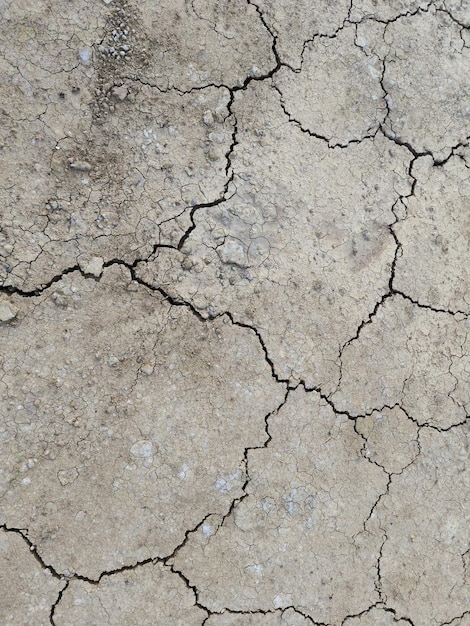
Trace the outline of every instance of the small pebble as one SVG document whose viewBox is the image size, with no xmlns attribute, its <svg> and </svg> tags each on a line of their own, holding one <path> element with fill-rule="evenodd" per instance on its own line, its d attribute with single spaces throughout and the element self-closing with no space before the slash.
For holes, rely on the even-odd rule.
<svg viewBox="0 0 470 626">
<path fill-rule="evenodd" d="M 98 257 L 94 256 L 87 260 L 79 263 L 82 270 L 85 274 L 89 274 L 96 277 L 100 277 L 103 271 L 104 258 Z"/>
<path fill-rule="evenodd" d="M 115 87 L 112 92 L 114 97 L 116 97 L 118 100 L 123 101 L 125 100 L 128 94 L 128 89 L 124 86 L 120 86 L 122 87 Z"/>
<path fill-rule="evenodd" d="M 153 373 L 154 368 L 153 368 L 152 364 L 148 363 L 142 364 L 141 371 L 144 375 L 149 376 Z"/>
<path fill-rule="evenodd" d="M 205 125 L 210 126 L 212 126 L 214 123 L 214 118 L 212 113 L 210 110 L 206 110 L 208 111 L 205 111 L 203 119 Z"/>
<path fill-rule="evenodd" d="M 70 168 L 79 171 L 89 171 L 92 169 L 91 164 L 85 161 L 71 161 L 69 165 Z"/>
<path fill-rule="evenodd" d="M 6 299 L 2 299 L 0 302 L 0 322 L 7 322 L 13 319 L 17 316 L 18 310 L 13 303 Z"/>
</svg>

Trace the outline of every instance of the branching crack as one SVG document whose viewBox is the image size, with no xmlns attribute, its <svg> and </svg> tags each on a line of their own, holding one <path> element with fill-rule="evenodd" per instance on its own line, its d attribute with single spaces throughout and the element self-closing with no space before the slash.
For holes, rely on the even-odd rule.
<svg viewBox="0 0 470 626">
<path fill-rule="evenodd" d="M 466 610 L 461 614 L 459 616 L 455 617 L 449 621 L 441 623 L 441 625 L 439 626 L 450 626 L 454 625 L 454 623 L 458 622 L 464 619 L 465 617 L 470 615 L 470 610 Z M 457 624 L 455 624 L 455 626 L 460 626 Z"/>
<path fill-rule="evenodd" d="M 15 528 L 7 526 L 6 524 L 0 525 L 0 529 L 3 529 L 5 532 L 14 533 L 20 536 L 28 546 L 31 553 L 35 559 L 39 564 L 42 570 L 48 570 L 53 577 L 59 580 L 63 580 L 66 578 L 61 575 L 56 571 L 52 565 L 46 564 L 38 552 L 36 547 L 30 539 L 28 538 L 26 529 Z"/>
<path fill-rule="evenodd" d="M 289 110 L 282 89 L 272 80 L 282 67 L 295 74 L 302 72 L 308 45 L 321 38 L 334 39 L 345 27 L 355 27 L 369 20 L 384 24 L 384 33 L 389 25 L 401 19 L 428 12 L 435 3 L 431 0 L 424 6 L 401 13 L 388 20 L 381 19 L 374 15 L 366 15 L 357 20 L 353 18 L 354 0 L 350 0 L 349 10 L 341 25 L 331 34 L 316 33 L 303 42 L 300 58 L 300 68 L 294 68 L 282 60 L 278 50 L 278 36 L 255 0 L 246 0 L 247 4 L 255 9 L 260 21 L 272 40 L 269 64 L 270 69 L 262 74 L 258 71 L 244 77 L 239 84 L 231 85 L 213 83 L 184 90 L 174 87 L 163 89 L 138 76 L 127 76 L 122 72 L 103 87 L 102 98 L 111 97 L 111 89 L 127 80 L 154 88 L 162 93 L 173 92 L 183 95 L 212 88 L 226 89 L 228 93 L 227 114 L 224 121 L 233 122 L 228 148 L 223 156 L 224 184 L 220 183 L 216 199 L 187 206 L 178 215 L 161 222 L 158 226 L 184 215 L 189 218 L 189 225 L 175 244 L 153 243 L 158 237 L 152 239 L 147 249 L 152 251 L 143 258 L 133 258 L 137 253 L 134 248 L 130 262 L 119 258 L 109 258 L 103 264 L 104 269 L 119 265 L 126 270 L 133 281 L 153 293 L 157 292 L 171 306 L 185 307 L 200 323 L 211 324 L 216 318 L 222 318 L 254 335 L 259 346 L 259 353 L 270 373 L 273 381 L 283 386 L 284 396 L 278 406 L 264 416 L 264 440 L 261 445 L 245 447 L 240 464 L 244 472 L 244 481 L 237 497 L 233 498 L 224 514 L 207 513 L 195 526 L 185 531 L 180 543 L 166 556 L 155 556 L 111 570 L 103 571 L 95 578 L 76 573 L 61 573 L 52 565 L 48 565 L 31 539 L 28 529 L 0 525 L 4 532 L 13 533 L 22 538 L 41 570 L 45 571 L 63 584 L 50 610 L 49 620 L 53 626 L 58 607 L 64 595 L 73 585 L 73 581 L 80 581 L 96 587 L 103 579 L 150 564 L 159 564 L 178 577 L 194 597 L 194 605 L 205 612 L 204 625 L 212 615 L 227 613 L 237 615 L 283 615 L 288 611 L 293 611 L 314 625 L 325 626 L 329 624 L 315 621 L 296 606 L 265 610 L 239 611 L 228 608 L 217 611 L 210 610 L 201 600 L 202 593 L 184 572 L 175 565 L 175 559 L 194 534 L 200 530 L 208 519 L 216 515 L 220 521 L 214 536 L 250 493 L 250 451 L 267 449 L 271 445 L 270 418 L 278 413 L 286 404 L 292 391 L 301 387 L 308 393 L 316 393 L 334 414 L 352 420 L 355 433 L 363 439 L 361 452 L 363 459 L 381 469 L 387 478 L 384 490 L 385 477 L 382 473 L 382 493 L 376 496 L 359 534 L 371 532 L 373 518 L 382 510 L 381 502 L 389 495 L 394 477 L 403 474 L 417 459 L 421 452 L 420 436 L 424 427 L 443 433 L 468 424 L 470 415 L 466 415 L 460 422 L 446 427 L 440 427 L 426 421 L 420 421 L 398 402 L 369 410 L 358 416 L 348 409 L 340 410 L 333 399 L 342 382 L 344 352 L 356 341 L 369 331 L 365 329 L 376 320 L 382 306 L 392 299 L 400 298 L 416 307 L 466 320 L 470 317 L 468 311 L 450 309 L 424 304 L 397 288 L 397 276 L 403 256 L 403 245 L 398 236 L 400 229 L 397 224 L 407 219 L 407 200 L 415 195 L 417 177 L 413 175 L 413 166 L 420 157 L 431 157 L 433 167 L 443 167 L 454 156 L 463 159 L 458 150 L 469 145 L 470 136 L 446 149 L 446 156 L 438 159 L 431 150 L 420 150 L 411 142 L 394 131 L 391 97 L 387 90 L 387 64 L 394 60 L 385 54 L 384 58 L 375 55 L 382 65 L 381 75 L 378 79 L 383 95 L 378 96 L 384 107 L 362 137 L 335 143 L 333 138 L 305 127 Z M 409 160 L 407 173 L 410 181 L 409 193 L 393 195 L 396 199 L 391 208 L 395 221 L 387 226 L 395 245 L 393 259 L 387 262 L 383 294 L 378 293 L 374 296 L 379 298 L 367 315 L 368 308 L 359 315 L 366 315 L 351 337 L 343 343 L 338 342 L 339 379 L 335 391 L 326 395 L 320 386 L 310 387 L 304 379 L 294 385 L 291 380 L 278 373 L 276 361 L 270 354 L 268 340 L 257 326 L 238 321 L 236 313 L 226 310 L 205 318 L 190 299 L 174 295 L 158 283 L 152 284 L 138 275 L 139 264 L 147 262 L 158 253 L 159 249 L 168 249 L 176 253 L 182 250 L 198 226 L 197 212 L 221 205 L 233 197 L 235 174 L 234 161 L 239 141 L 240 128 L 235 108 L 237 94 L 246 90 L 255 82 L 271 81 L 271 87 L 277 92 L 281 109 L 286 119 L 305 135 L 323 142 L 331 149 L 345 149 L 351 145 L 374 140 L 379 133 L 387 140 L 400 147 Z M 369 455 L 369 438 L 360 431 L 358 420 L 386 409 L 392 410 L 399 408 L 417 428 L 417 451 L 413 459 L 398 471 L 393 472 Z M 388 538 L 386 529 L 380 527 L 377 538 L 378 553 L 374 553 L 376 573 L 374 583 L 377 602 L 358 614 L 346 616 L 340 623 L 347 626 L 348 620 L 363 616 L 375 609 L 391 614 L 394 622 L 405 622 L 414 626 L 410 618 L 400 616 L 395 609 L 387 607 L 387 598 L 383 590 L 382 571 L 385 549 Z M 61 270 L 47 281 L 29 290 L 10 285 L 0 285 L 0 293 L 27 298 L 39 297 L 68 275 L 76 272 L 85 278 L 100 282 L 101 277 L 85 272 L 78 263 Z M 447 7 L 445 2 L 434 10 L 444 13 L 463 30 L 470 28 L 457 19 Z M 49 103 L 44 110 L 30 120 L 26 117 L 15 121 L 31 121 L 38 119 L 53 134 L 53 130 L 43 118 L 48 108 Z M 452 397 L 459 381 L 452 371 L 453 357 L 448 374 L 455 378 L 455 387 L 447 395 L 461 408 L 465 405 Z M 455 626 L 469 614 L 469 610 L 444 623 L 440 626 Z M 50 238 L 47 243 L 55 242 L 47 229 L 52 227 L 50 218 L 45 215 L 44 235 Z M 469 551 L 461 554 L 464 570 L 467 575 Z M 227 37 L 224 32 L 219 32 L 216 25 L 206 19 L 222 37 Z M 34 263 L 45 250 L 45 244 L 30 265 Z M 56 147 L 69 138 L 65 136 L 57 140 Z M 118 0 L 119 11 L 128 5 Z M 64 70 L 68 75 L 79 66 Z M 403 207 L 405 217 L 400 217 L 399 207 Z M 178 212 L 184 204 L 176 203 Z M 280 112 L 281 123 L 287 123 Z M 21 76 L 21 68 L 14 66 Z M 68 241 L 78 241 L 78 236 Z M 367 54 L 355 41 L 355 45 Z M 30 256 L 36 254 L 36 246 Z M 461 32 L 462 43 L 466 44 Z M 388 236 L 391 250 L 393 245 Z M 357 319 L 351 328 L 353 332 Z M 190 2 L 195 12 L 194 2 Z"/>
<path fill-rule="evenodd" d="M 243 495 L 240 497 L 234 499 L 231 504 L 227 513 L 223 516 L 217 529 L 213 534 L 214 537 L 221 526 L 225 523 L 226 519 L 230 517 L 237 506 L 249 495 L 247 491 L 248 485 L 250 483 L 251 479 L 249 472 L 249 461 L 248 456 L 250 451 L 264 449 L 268 447 L 272 439 L 272 437 L 269 431 L 269 419 L 272 415 L 277 414 L 286 403 L 290 392 L 293 389 L 287 386 L 285 395 L 281 403 L 272 411 L 264 417 L 265 427 L 266 439 L 263 445 L 259 446 L 250 446 L 245 448 L 242 463 L 245 470 L 245 474 L 246 478 L 244 483 L 241 488 Z"/>
<path fill-rule="evenodd" d="M 414 158 L 428 156 L 432 158 L 434 167 L 440 167 L 446 164 L 455 154 L 458 149 L 467 146 L 470 139 L 469 135 L 463 140 L 450 147 L 449 153 L 445 158 L 439 159 L 435 157 L 432 151 L 428 150 L 420 151 L 414 147 L 413 147 L 411 143 L 401 138 L 392 130 L 387 129 L 382 123 L 380 126 L 380 130 L 384 136 L 398 145 L 406 148 L 411 153 Z"/>
<path fill-rule="evenodd" d="M 220 611 L 210 611 L 208 617 L 203 621 L 201 626 L 207 623 L 208 620 L 211 615 L 221 615 L 225 614 L 238 615 L 283 615 L 288 612 L 292 611 L 302 617 L 315 626 L 330 626 L 329 624 L 315 621 L 308 615 L 295 606 L 287 606 L 289 607 L 266 610 L 261 609 L 249 610 L 238 610 L 227 608 L 227 607 Z"/>
<path fill-rule="evenodd" d="M 373 140 L 379 131 L 381 127 L 379 126 L 371 133 L 366 134 L 362 137 L 357 139 L 350 139 L 349 141 L 342 143 L 332 143 L 332 140 L 326 136 L 311 130 L 302 126 L 301 122 L 296 119 L 288 110 L 284 100 L 283 94 L 281 90 L 277 85 L 273 84 L 273 88 L 276 90 L 280 97 L 280 105 L 289 122 L 293 124 L 303 133 L 311 137 L 322 141 L 327 144 L 328 148 L 333 149 L 340 148 L 344 149 L 353 144 L 359 144 L 366 140 Z"/>
<path fill-rule="evenodd" d="M 49 620 L 52 626 L 56 625 L 54 618 L 55 613 L 58 606 L 62 599 L 64 593 L 65 593 L 69 586 L 70 582 L 71 581 L 67 580 L 64 586 L 60 591 L 56 600 L 52 606 L 50 611 Z"/>
</svg>

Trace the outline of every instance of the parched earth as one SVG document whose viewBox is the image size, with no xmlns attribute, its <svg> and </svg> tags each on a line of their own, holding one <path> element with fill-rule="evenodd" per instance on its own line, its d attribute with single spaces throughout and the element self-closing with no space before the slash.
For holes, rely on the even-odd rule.
<svg viewBox="0 0 470 626">
<path fill-rule="evenodd" d="M 161 0 L 0 0 L 0 375 L 0 624 L 6 626 L 309 626 L 470 626 L 470 3 L 466 0 Z"/>
</svg>

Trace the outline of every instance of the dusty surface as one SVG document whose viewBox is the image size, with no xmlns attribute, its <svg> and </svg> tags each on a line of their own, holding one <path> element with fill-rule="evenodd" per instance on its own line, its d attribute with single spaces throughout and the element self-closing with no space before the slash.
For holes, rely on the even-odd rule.
<svg viewBox="0 0 470 626">
<path fill-rule="evenodd" d="M 8 626 L 53 624 L 57 626 L 143 624 L 231 626 L 468 626 L 470 622 L 470 270 L 470 5 L 466 0 L 313 2 L 275 0 L 166 2 L 103 0 L 69 2 L 2 0 L 1 7 L 0 241 L 0 623 Z"/>
</svg>

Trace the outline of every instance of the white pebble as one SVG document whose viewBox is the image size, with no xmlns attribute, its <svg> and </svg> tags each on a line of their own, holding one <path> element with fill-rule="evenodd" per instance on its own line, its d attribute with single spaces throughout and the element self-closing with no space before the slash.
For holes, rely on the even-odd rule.
<svg viewBox="0 0 470 626">
<path fill-rule="evenodd" d="M 82 63 L 84 64 L 88 64 L 91 60 L 92 56 L 92 52 L 91 48 L 86 47 L 88 48 L 83 48 L 79 49 L 79 57 Z"/>
<path fill-rule="evenodd" d="M 203 529 L 203 535 L 204 533 L 205 537 L 209 537 L 213 534 L 212 527 L 210 524 L 203 524 L 202 531 Z"/>
<path fill-rule="evenodd" d="M 131 446 L 130 451 L 131 455 L 138 458 L 148 458 L 152 456 L 153 452 L 153 445 L 151 441 L 147 440 L 141 440 L 136 442 Z"/>
</svg>

